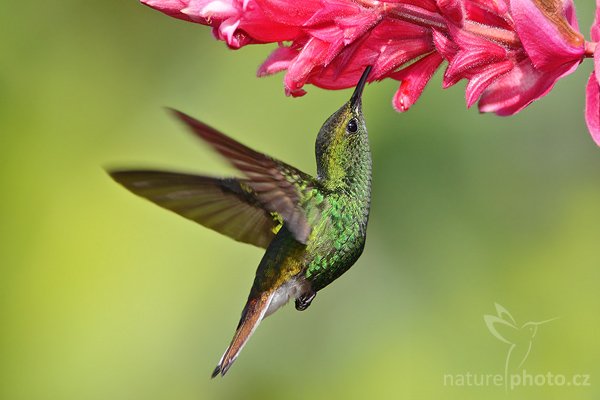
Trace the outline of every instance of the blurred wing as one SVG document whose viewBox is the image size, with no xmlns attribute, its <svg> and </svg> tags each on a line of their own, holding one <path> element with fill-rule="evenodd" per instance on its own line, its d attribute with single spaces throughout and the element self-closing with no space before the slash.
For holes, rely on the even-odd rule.
<svg viewBox="0 0 600 400">
<path fill-rule="evenodd" d="M 175 115 L 189 126 L 194 133 L 208 143 L 231 163 L 248 177 L 247 183 L 254 191 L 258 200 L 267 211 L 279 214 L 283 219 L 287 228 L 299 242 L 306 243 L 311 230 L 305 212 L 299 204 L 305 191 L 309 190 L 316 185 L 313 178 L 295 168 L 249 148 L 201 122 L 179 111 L 172 110 Z"/>
<path fill-rule="evenodd" d="M 243 180 L 231 179 L 223 179 L 176 173 L 156 171 L 114 171 L 109 173 L 113 179 L 134 193 L 151 201 L 184 217 L 239 241 L 267 248 L 282 224 L 281 217 L 264 209 L 256 198 L 256 194 Z"/>
</svg>

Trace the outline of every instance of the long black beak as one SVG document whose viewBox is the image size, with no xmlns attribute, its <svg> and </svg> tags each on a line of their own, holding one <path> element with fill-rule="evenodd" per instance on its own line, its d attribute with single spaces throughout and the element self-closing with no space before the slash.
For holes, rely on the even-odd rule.
<svg viewBox="0 0 600 400">
<path fill-rule="evenodd" d="M 353 109 L 357 107 L 360 103 L 361 98 L 363 90 L 366 84 L 368 76 L 373 66 L 367 66 L 360 79 L 354 91 L 350 100 L 350 104 Z"/>
</svg>

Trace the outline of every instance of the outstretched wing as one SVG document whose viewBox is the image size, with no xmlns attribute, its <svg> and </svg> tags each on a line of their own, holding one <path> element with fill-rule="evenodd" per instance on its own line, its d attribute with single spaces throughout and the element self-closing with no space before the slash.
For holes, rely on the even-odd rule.
<svg viewBox="0 0 600 400">
<path fill-rule="evenodd" d="M 256 198 L 267 211 L 279 214 L 283 219 L 287 228 L 299 242 L 306 243 L 311 230 L 306 214 L 300 204 L 304 193 L 316 186 L 314 179 L 309 175 L 302 172 L 295 168 L 261 153 L 255 151 L 230 138 L 222 133 L 195 119 L 179 111 L 172 110 L 175 115 L 190 127 L 193 132 L 208 143 L 238 169 L 245 174 L 248 179 L 245 183 L 255 192 Z"/>
<path fill-rule="evenodd" d="M 136 170 L 122 170 L 109 172 L 113 179 L 134 193 L 151 201 L 182 216 L 239 241 L 266 248 L 282 225 L 283 221 L 279 215 L 266 211 L 258 200 L 256 194 L 245 180 L 232 179 L 223 179 L 169 172 Z"/>
</svg>

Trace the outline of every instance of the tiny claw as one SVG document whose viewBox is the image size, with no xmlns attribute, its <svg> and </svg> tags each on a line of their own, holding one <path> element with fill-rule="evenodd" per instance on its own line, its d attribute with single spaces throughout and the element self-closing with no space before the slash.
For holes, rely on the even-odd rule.
<svg viewBox="0 0 600 400">
<path fill-rule="evenodd" d="M 312 301 L 315 297 L 317 292 L 311 291 L 309 292 L 304 293 L 297 298 L 295 300 L 295 306 L 296 310 L 301 311 L 303 311 L 307 309 L 310 305 Z"/>
</svg>

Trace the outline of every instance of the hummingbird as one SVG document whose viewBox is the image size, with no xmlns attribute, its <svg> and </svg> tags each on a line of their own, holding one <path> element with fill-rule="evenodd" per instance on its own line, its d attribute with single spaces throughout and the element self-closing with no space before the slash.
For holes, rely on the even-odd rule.
<svg viewBox="0 0 600 400">
<path fill-rule="evenodd" d="M 171 110 L 195 135 L 210 145 L 245 176 L 241 178 L 222 178 L 152 170 L 114 170 L 109 172 L 113 179 L 135 194 L 191 220 L 236 240 L 267 249 L 257 268 L 254 281 L 233 337 L 211 376 L 225 375 L 262 320 L 293 299 L 297 310 L 302 311 L 308 308 L 318 292 L 339 277 L 353 265 L 363 252 L 370 209 L 372 164 L 367 129 L 363 115 L 361 98 L 371 67 L 364 71 L 350 99 L 326 120 L 318 133 L 315 146 L 317 173 L 314 177 L 290 165 L 247 147 L 213 128 L 179 111 Z"/>
</svg>

